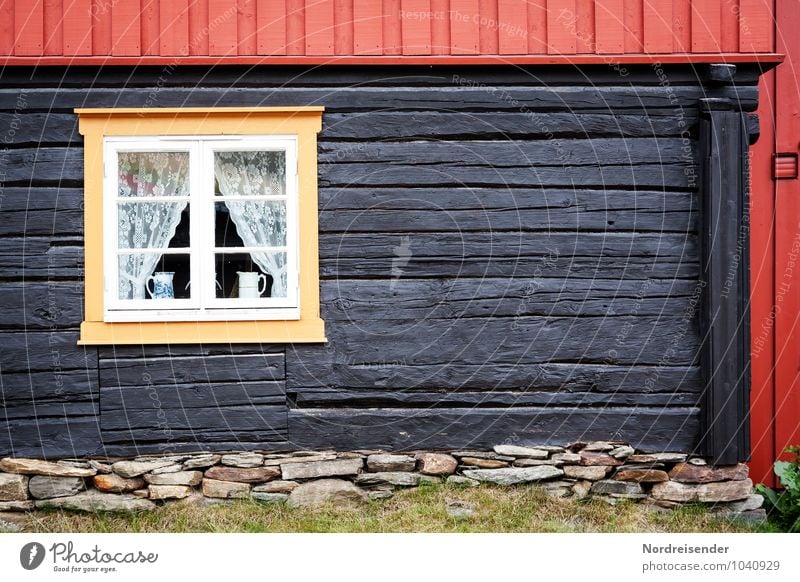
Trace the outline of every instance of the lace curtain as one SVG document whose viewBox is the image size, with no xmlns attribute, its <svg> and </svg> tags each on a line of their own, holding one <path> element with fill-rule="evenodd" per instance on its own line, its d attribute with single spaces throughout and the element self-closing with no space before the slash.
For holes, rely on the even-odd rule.
<svg viewBox="0 0 800 582">
<path fill-rule="evenodd" d="M 118 202 L 118 249 L 160 249 L 167 248 L 180 222 L 182 212 L 187 206 L 187 201 L 165 202 L 141 201 L 149 197 L 189 196 L 189 154 L 185 152 L 119 152 L 118 157 L 118 190 L 120 198 L 131 198 L 131 202 Z M 147 279 L 152 273 L 161 257 L 161 253 L 132 253 L 119 255 L 119 299 L 144 299 Z"/>
<path fill-rule="evenodd" d="M 285 194 L 285 157 L 283 152 L 217 152 L 214 157 L 215 174 L 221 194 L 225 196 L 281 196 Z M 225 200 L 225 203 L 238 234 L 247 247 L 286 246 L 287 223 L 285 202 L 252 200 L 240 201 Z M 287 297 L 287 286 L 286 253 L 265 251 L 249 253 L 260 269 L 273 278 L 271 297 Z"/>
</svg>

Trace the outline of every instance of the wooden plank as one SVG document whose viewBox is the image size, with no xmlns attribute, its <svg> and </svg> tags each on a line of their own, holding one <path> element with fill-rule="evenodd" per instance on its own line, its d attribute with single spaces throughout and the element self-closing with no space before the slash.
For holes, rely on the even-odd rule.
<svg viewBox="0 0 800 582">
<path fill-rule="evenodd" d="M 497 0 L 479 0 L 479 28 L 478 30 L 481 54 L 498 54 L 499 48 L 499 43 L 497 23 L 498 19 L 498 9 Z"/>
<path fill-rule="evenodd" d="M 14 19 L 14 8 L 15 0 L 0 0 L 0 55 L 12 55 L 14 52 L 15 36 Z"/>
<path fill-rule="evenodd" d="M 140 20 L 141 8 L 139 0 L 129 1 L 122 3 L 117 3 L 113 8 L 112 31 L 112 43 L 111 54 L 115 56 L 137 56 L 141 54 L 141 29 Z"/>
<path fill-rule="evenodd" d="M 163 407 L 174 409 L 178 408 L 191 409 L 237 406 L 285 406 L 286 400 L 285 382 L 240 382 L 236 383 L 212 383 L 168 385 L 164 386 L 148 385 L 125 387 L 100 388 L 101 411 L 136 410 L 149 410 L 153 408 L 156 401 Z"/>
<path fill-rule="evenodd" d="M 381 3 L 368 0 L 353 0 L 353 26 L 354 50 L 356 55 L 372 55 L 383 54 L 383 31 L 385 26 L 383 10 Z"/>
<path fill-rule="evenodd" d="M 56 144 L 61 145 L 76 142 L 80 142 L 81 138 L 77 130 L 77 116 L 67 114 L 27 113 L 23 116 L 18 113 L 0 113 L 0 132 L 4 137 L 4 144 L 32 144 L 49 145 Z"/>
<path fill-rule="evenodd" d="M 303 55 L 305 51 L 305 44 L 304 40 L 305 34 L 305 0 L 284 0 L 286 8 L 286 55 Z"/>
<path fill-rule="evenodd" d="M 60 331 L 56 333 L 41 331 L 25 332 L 7 331 L 2 334 L 7 344 L 0 355 L 0 361 L 4 376 L 9 372 L 45 372 L 57 375 L 64 371 L 73 370 L 92 371 L 97 369 L 97 349 L 77 345 L 78 331 Z"/>
<path fill-rule="evenodd" d="M 209 13 L 208 0 L 193 0 L 189 5 L 188 23 L 189 31 L 189 55 L 209 55 L 209 33 L 210 33 L 208 17 Z"/>
<path fill-rule="evenodd" d="M 257 9 L 257 31 L 258 51 L 259 55 L 281 55 L 286 54 L 286 5 L 285 0 L 258 0 Z"/>
<path fill-rule="evenodd" d="M 430 0 L 431 12 L 431 54 L 436 55 L 445 55 L 450 54 L 450 4 L 449 0 Z"/>
<path fill-rule="evenodd" d="M 527 5 L 528 54 L 547 54 L 547 7 L 546 0 L 528 0 Z"/>
<path fill-rule="evenodd" d="M 576 52 L 583 54 L 596 52 L 595 43 L 596 28 L 595 25 L 595 0 L 575 0 L 575 28 L 574 32 L 576 39 Z"/>
<path fill-rule="evenodd" d="M 402 16 L 401 18 L 402 5 L 401 0 L 384 0 L 383 5 L 383 29 L 382 33 L 383 41 L 383 55 L 401 55 L 403 50 L 402 41 Z"/>
<path fill-rule="evenodd" d="M 29 280 L 44 278 L 48 280 L 63 279 L 77 279 L 83 276 L 83 239 L 65 237 L 61 238 L 28 236 L 23 238 L 9 237 L 0 239 L 0 276 L 7 279 L 22 279 Z"/>
<path fill-rule="evenodd" d="M 596 52 L 600 54 L 620 54 L 625 52 L 624 9 L 624 0 L 597 0 L 595 8 Z"/>
<path fill-rule="evenodd" d="M 451 55 L 472 55 L 480 53 L 479 13 L 479 0 L 450 0 L 450 29 Z"/>
<path fill-rule="evenodd" d="M 157 426 L 153 428 L 143 427 L 134 430 L 128 429 L 112 430 L 106 429 L 102 430 L 103 454 L 108 455 L 130 457 L 142 454 L 157 454 L 206 451 L 210 452 L 251 450 L 265 452 L 297 451 L 297 447 L 286 441 L 287 430 L 274 429 L 252 430 L 235 432 L 231 429 L 199 431 L 195 428 L 179 429 Z"/>
<path fill-rule="evenodd" d="M 83 284 L 53 281 L 48 283 L 41 282 L 19 283 L 4 282 L 0 289 L 0 297 L 6 310 L 0 317 L 0 329 L 44 329 L 55 330 L 61 328 L 77 328 L 83 320 Z"/>
<path fill-rule="evenodd" d="M 719 52 L 721 49 L 720 45 L 721 37 L 721 7 L 718 0 L 693 0 L 692 5 L 692 52 L 703 53 Z"/>
<path fill-rule="evenodd" d="M 644 2 L 643 14 L 644 48 L 645 52 L 652 53 L 670 53 L 673 49 L 673 32 L 672 28 L 673 20 L 673 9 L 672 0 L 660 0 L 657 2 Z"/>
<path fill-rule="evenodd" d="M 111 54 L 112 44 L 112 3 L 101 0 L 92 0 L 92 54 L 97 55 L 107 55 Z"/>
<path fill-rule="evenodd" d="M 353 0 L 334 0 L 334 53 L 337 55 L 350 55 L 354 54 L 354 4 Z"/>
<path fill-rule="evenodd" d="M 774 50 L 773 4 L 762 0 L 739 0 L 739 50 L 743 52 L 766 52 Z M 786 22 L 793 21 L 787 17 Z"/>
<path fill-rule="evenodd" d="M 14 19 L 14 56 L 38 56 L 43 54 L 44 48 L 44 10 L 43 3 L 39 1 L 21 0 L 16 0 L 13 13 Z"/>
<path fill-rule="evenodd" d="M 77 184 L 83 179 L 83 170 L 82 165 L 83 151 L 73 148 L 51 148 L 30 148 L 9 150 L 5 160 L 5 180 L 9 185 L 16 184 L 24 185 L 44 183 L 46 182 L 64 185 Z"/>
<path fill-rule="evenodd" d="M 643 0 L 624 0 L 624 21 L 626 33 L 624 45 L 626 53 L 642 53 L 644 50 L 644 17 Z"/>
<path fill-rule="evenodd" d="M 160 27 L 159 42 L 159 54 L 165 56 L 174 56 L 185 55 L 189 53 L 188 25 L 188 0 L 160 0 L 159 5 L 159 23 Z"/>
<path fill-rule="evenodd" d="M 208 17 L 209 55 L 236 55 L 238 51 L 239 38 L 238 27 L 237 0 L 208 0 Z"/>
<path fill-rule="evenodd" d="M 547 26 L 548 54 L 575 54 L 577 50 L 577 13 L 576 0 L 558 0 L 554 2 L 548 1 Z"/>
<path fill-rule="evenodd" d="M 402 54 L 406 55 L 431 54 L 431 0 L 401 0 L 400 20 L 401 30 Z"/>
<path fill-rule="evenodd" d="M 722 0 L 720 8 L 720 46 L 722 51 L 727 52 L 738 52 L 739 48 L 739 36 L 740 0 Z"/>
<path fill-rule="evenodd" d="M 526 0 L 498 0 L 498 18 L 497 22 L 498 34 L 498 54 L 527 54 L 528 50 L 527 4 Z"/>
<path fill-rule="evenodd" d="M 693 451 L 698 439 L 697 409 L 631 408 L 606 408 L 596 411 L 567 408 L 531 408 L 414 410 L 400 409 L 366 410 L 291 410 L 289 414 L 289 440 L 299 446 L 313 448 L 326 446 L 346 450 L 373 447 L 396 451 L 431 448 L 491 448 L 496 443 L 506 441 L 512 433 L 520 445 L 565 445 L 576 441 L 621 440 L 643 450 Z"/>
<path fill-rule="evenodd" d="M 238 55 L 254 55 L 258 54 L 257 31 L 257 0 L 239 0 L 238 5 L 238 20 L 237 24 L 238 40 Z"/>
<path fill-rule="evenodd" d="M 305 13 L 305 55 L 334 55 L 334 0 L 306 0 Z"/>
<path fill-rule="evenodd" d="M 34 417 L 34 422 L 23 423 L 18 420 L 5 421 L 0 414 L 0 454 L 5 456 L 26 457 L 53 461 L 84 456 L 97 456 L 105 453 L 96 415 L 72 415 L 69 408 L 65 408 L 63 413 L 58 416 L 38 418 Z"/>
<path fill-rule="evenodd" d="M 141 16 L 140 20 L 141 30 L 141 46 L 143 55 L 160 55 L 160 0 L 141 0 Z M 193 5 L 196 11 L 196 4 Z"/>
<path fill-rule="evenodd" d="M 63 22 L 64 12 L 62 4 L 62 0 L 44 0 L 44 55 L 63 55 Z M 2 18 L 2 8 L 0 8 L 0 18 Z M 0 54 L 4 54 L 2 48 L 0 48 Z M 4 33 L 0 30 L 0 37 Z"/>
<path fill-rule="evenodd" d="M 255 406 L 251 405 L 237 406 L 213 406 L 209 408 L 190 409 L 182 407 L 172 408 L 153 406 L 148 409 L 114 409 L 103 406 L 103 394 L 101 394 L 101 408 L 100 422 L 103 430 L 130 430 L 134 440 L 140 432 L 146 434 L 156 432 L 161 428 L 163 440 L 168 441 L 173 431 L 194 431 L 198 438 L 203 439 L 205 431 L 229 432 L 227 439 L 234 440 L 237 435 L 252 431 L 262 433 L 275 432 L 274 437 L 285 435 L 287 425 L 287 409 L 285 405 L 277 406 Z M 158 398 L 158 394 L 153 394 L 153 398 Z"/>
<path fill-rule="evenodd" d="M 49 371 L 23 371 L 14 373 L 3 370 L 0 380 L 0 398 L 4 403 L 7 411 L 23 408 L 28 408 L 40 402 L 57 403 L 84 402 L 96 400 L 96 394 L 98 387 L 96 369 L 87 369 L 65 370 L 56 368 Z"/>
<path fill-rule="evenodd" d="M 676 52 L 687 53 L 691 52 L 691 0 L 673 0 L 672 28 L 673 32 L 673 50 Z"/>
</svg>

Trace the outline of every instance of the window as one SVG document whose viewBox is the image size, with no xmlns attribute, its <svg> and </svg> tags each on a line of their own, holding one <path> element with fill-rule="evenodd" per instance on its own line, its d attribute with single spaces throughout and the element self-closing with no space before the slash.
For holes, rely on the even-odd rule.
<svg viewBox="0 0 800 582">
<path fill-rule="evenodd" d="M 120 109 L 78 109 L 81 133 L 85 136 L 86 316 L 81 328 L 81 344 L 153 343 L 324 342 L 324 325 L 319 316 L 316 166 L 316 134 L 320 129 L 322 108 Z"/>
</svg>

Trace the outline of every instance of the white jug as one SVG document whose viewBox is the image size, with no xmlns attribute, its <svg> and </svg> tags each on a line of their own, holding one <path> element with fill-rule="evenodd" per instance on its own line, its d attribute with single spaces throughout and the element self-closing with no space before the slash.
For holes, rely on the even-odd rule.
<svg viewBox="0 0 800 582">
<path fill-rule="evenodd" d="M 259 298 L 266 289 L 267 281 L 267 277 L 263 274 L 255 272 L 237 272 L 238 278 L 238 298 Z"/>
</svg>

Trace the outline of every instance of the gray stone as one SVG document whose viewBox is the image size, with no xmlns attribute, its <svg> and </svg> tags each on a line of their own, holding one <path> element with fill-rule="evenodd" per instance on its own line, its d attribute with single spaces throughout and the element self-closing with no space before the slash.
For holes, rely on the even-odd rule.
<svg viewBox="0 0 800 582">
<path fill-rule="evenodd" d="M 457 520 L 464 520 L 472 518 L 476 514 L 475 506 L 468 502 L 457 500 L 446 502 L 446 513 L 451 517 Z"/>
<path fill-rule="evenodd" d="M 631 455 L 635 453 L 635 451 L 633 447 L 626 445 L 622 445 L 624 446 L 619 446 L 608 452 L 613 457 L 619 460 L 623 460 L 628 458 Z"/>
<path fill-rule="evenodd" d="M 444 476 L 453 474 L 456 471 L 458 464 L 457 460 L 451 455 L 439 453 L 420 453 L 415 456 L 419 464 L 419 472 L 424 475 Z"/>
<path fill-rule="evenodd" d="M 74 496 L 35 501 L 35 507 L 40 508 L 51 508 L 90 512 L 117 512 L 148 511 L 155 508 L 155 504 L 145 499 L 140 499 L 130 495 L 110 494 L 89 490 Z"/>
<path fill-rule="evenodd" d="M 138 478 L 127 479 L 113 473 L 111 474 L 102 474 L 96 475 L 93 479 L 94 487 L 102 492 L 117 493 L 125 493 L 132 492 L 145 487 L 145 483 L 144 479 L 137 477 Z"/>
<path fill-rule="evenodd" d="M 161 474 L 149 474 L 145 475 L 145 479 L 150 485 L 169 486 L 184 486 L 193 487 L 200 484 L 203 477 L 203 473 L 199 471 L 181 471 Z"/>
<path fill-rule="evenodd" d="M 14 513 L 0 512 L 0 532 L 7 533 L 15 533 L 22 532 L 28 524 L 28 516 L 21 513 Z"/>
<path fill-rule="evenodd" d="M 240 453 L 228 454 L 222 456 L 220 461 L 222 465 L 244 468 L 248 468 L 257 467 L 263 465 L 264 459 L 262 454 L 250 452 L 244 452 Z"/>
<path fill-rule="evenodd" d="M 581 479 L 591 481 L 597 481 L 605 478 L 611 469 L 611 467 L 605 466 L 585 466 L 569 465 L 563 467 L 564 474 L 568 477 L 577 479 Z"/>
<path fill-rule="evenodd" d="M 159 475 L 164 474 L 175 473 L 179 472 L 183 470 L 183 463 L 178 463 L 180 464 L 175 464 L 155 469 L 150 473 L 153 475 Z"/>
<path fill-rule="evenodd" d="M 283 464 L 280 465 L 283 479 L 289 480 L 298 479 L 307 479 L 323 477 L 356 475 L 361 469 L 363 465 L 363 459 L 334 459 L 332 460 L 314 461 Z"/>
<path fill-rule="evenodd" d="M 221 459 L 221 455 L 213 454 L 205 454 L 189 457 L 183 464 L 183 469 L 186 470 L 207 468 L 216 465 Z"/>
<path fill-rule="evenodd" d="M 536 448 L 512 445 L 498 445 L 493 448 L 496 453 L 502 456 L 508 456 L 516 458 L 547 459 L 549 455 L 548 451 Z"/>
<path fill-rule="evenodd" d="M 707 465 L 707 462 L 703 459 L 699 457 L 693 457 L 687 460 L 687 462 L 693 465 L 698 466 L 703 466 Z"/>
<path fill-rule="evenodd" d="M 727 503 L 722 503 L 711 506 L 710 510 L 715 513 L 728 514 L 735 514 L 760 509 L 764 500 L 762 496 L 757 494 L 750 494 L 747 498 L 740 501 L 736 501 Z"/>
<path fill-rule="evenodd" d="M 508 462 L 514 462 L 514 457 L 499 455 L 495 452 L 477 451 L 455 451 L 450 454 L 459 459 L 466 457 L 481 459 L 485 459 L 498 460 Z"/>
<path fill-rule="evenodd" d="M 536 459 L 525 458 L 521 458 L 514 461 L 513 466 L 518 467 L 527 467 L 547 465 L 557 466 L 561 466 L 563 464 L 558 461 L 554 461 L 551 459 L 540 460 Z"/>
<path fill-rule="evenodd" d="M 364 459 L 365 455 L 355 452 L 346 451 L 342 452 L 336 454 L 336 458 L 345 459 Z M 378 454 L 383 454 L 381 453 L 375 453 Z"/>
<path fill-rule="evenodd" d="M 579 499 L 585 499 L 589 494 L 592 486 L 592 482 L 586 481 L 577 481 L 572 487 L 572 492 L 575 497 Z"/>
<path fill-rule="evenodd" d="M 0 501 L 24 501 L 28 499 L 28 477 L 20 474 L 0 473 Z"/>
<path fill-rule="evenodd" d="M 67 465 L 44 461 L 31 459 L 17 458 L 5 458 L 0 461 L 0 471 L 18 474 L 69 477 L 93 477 L 96 473 L 96 469 L 74 467 Z"/>
<path fill-rule="evenodd" d="M 751 493 L 753 482 L 749 479 L 701 484 L 687 484 L 671 481 L 656 484 L 651 491 L 651 495 L 655 499 L 679 502 L 705 502 L 709 503 L 737 501 L 747 499 Z"/>
<path fill-rule="evenodd" d="M 257 492 L 253 492 L 251 496 L 255 500 L 265 504 L 284 504 L 288 500 L 289 494 L 287 493 L 258 492 Z"/>
<path fill-rule="evenodd" d="M 187 486 L 179 485 L 159 485 L 151 484 L 149 487 L 149 498 L 155 500 L 180 499 L 186 498 L 188 496 L 192 493 L 192 488 Z"/>
<path fill-rule="evenodd" d="M 619 460 L 604 452 L 581 451 L 580 454 L 581 459 L 580 461 L 580 465 L 585 466 L 617 466 L 622 465 L 622 461 Z"/>
<path fill-rule="evenodd" d="M 420 475 L 416 473 L 400 472 L 379 472 L 377 473 L 363 473 L 358 475 L 355 480 L 356 484 L 362 486 L 368 486 L 384 484 L 388 484 L 398 486 L 418 486 L 420 479 Z"/>
<path fill-rule="evenodd" d="M 448 485 L 460 487 L 476 487 L 480 485 L 480 481 L 466 477 L 458 475 L 449 475 L 446 480 L 446 484 Z"/>
<path fill-rule="evenodd" d="M 166 467 L 174 464 L 171 460 L 165 459 L 163 460 L 131 461 L 120 461 L 113 464 L 112 469 L 115 473 L 125 478 L 131 478 L 138 477 L 159 468 Z"/>
<path fill-rule="evenodd" d="M 602 441 L 597 441 L 589 443 L 581 450 L 589 452 L 593 451 L 598 452 L 607 452 L 611 451 L 615 449 L 614 445 L 608 442 Z"/>
<path fill-rule="evenodd" d="M 393 497 L 394 493 L 392 489 L 380 489 L 376 490 L 369 491 L 368 495 L 368 499 L 372 501 L 376 501 L 389 499 Z"/>
<path fill-rule="evenodd" d="M 551 460 L 555 462 L 556 464 L 573 465 L 579 464 L 581 460 L 581 456 L 577 453 L 565 452 L 563 453 L 557 453 L 552 455 Z"/>
<path fill-rule="evenodd" d="M 489 459 L 478 457 L 462 457 L 461 461 L 464 466 L 468 466 L 486 469 L 494 469 L 508 467 L 511 462 L 499 459 Z M 513 460 L 513 456 L 509 458 Z"/>
<path fill-rule="evenodd" d="M 112 468 L 110 464 L 104 463 L 100 461 L 94 460 L 90 460 L 88 463 L 91 468 L 96 470 L 98 474 L 108 474 L 112 473 Z"/>
<path fill-rule="evenodd" d="M 367 470 L 373 472 L 393 472 L 414 471 L 416 464 L 416 458 L 406 455 L 382 454 L 375 454 L 367 457 L 366 464 Z"/>
<path fill-rule="evenodd" d="M 681 453 L 650 453 L 648 454 L 635 454 L 628 457 L 628 461 L 632 463 L 654 463 L 658 462 L 669 463 L 680 463 L 685 461 L 688 455 Z"/>
<path fill-rule="evenodd" d="M 312 456 L 289 457 L 284 455 L 273 458 L 265 459 L 264 466 L 277 466 L 286 464 L 301 463 L 306 463 L 320 461 L 336 460 L 337 458 L 336 454 L 332 453 L 325 453 Z"/>
<path fill-rule="evenodd" d="M 542 484 L 541 487 L 548 496 L 555 498 L 564 498 L 572 496 L 572 483 L 567 483 L 559 481 L 559 482 L 551 484 L 551 483 Z"/>
<path fill-rule="evenodd" d="M 134 458 L 133 461 L 138 462 L 164 461 L 168 461 L 170 465 L 171 464 L 180 464 L 190 456 L 188 455 L 169 455 L 154 454 L 150 455 L 142 455 Z"/>
<path fill-rule="evenodd" d="M 85 483 L 83 478 L 77 477 L 55 477 L 36 475 L 29 480 L 29 490 L 32 497 L 36 499 L 46 499 L 58 497 L 65 497 L 72 496 L 85 489 Z"/>
<path fill-rule="evenodd" d="M 250 485 L 245 483 L 222 481 L 204 478 L 202 481 L 202 489 L 203 493 L 206 497 L 228 499 L 247 498 L 250 494 Z"/>
<path fill-rule="evenodd" d="M 475 480 L 489 482 L 500 485 L 511 485 L 519 483 L 540 481 L 565 475 L 563 470 L 550 465 L 544 466 L 521 468 L 482 469 L 472 470 L 466 470 L 463 472 L 465 476 Z"/>
<path fill-rule="evenodd" d="M 565 452 L 565 447 L 556 445 L 536 445 L 535 448 L 547 451 L 547 452 L 552 454 L 555 453 L 561 453 Z"/>
<path fill-rule="evenodd" d="M 745 480 L 748 476 L 748 468 L 746 464 L 741 464 L 726 466 L 698 466 L 687 463 L 679 463 L 673 467 L 669 474 L 671 480 L 686 483 L 707 483 L 732 480 Z"/>
<path fill-rule="evenodd" d="M 20 512 L 29 511 L 34 509 L 34 505 L 33 501 L 0 501 L 0 512 Z"/>
<path fill-rule="evenodd" d="M 247 468 L 220 466 L 214 466 L 205 471 L 205 477 L 216 480 L 249 483 L 263 483 L 281 476 L 281 470 L 277 467 L 269 467 L 263 466 Z"/>
<path fill-rule="evenodd" d="M 442 481 L 440 477 L 436 476 L 432 476 L 419 474 L 419 486 L 428 486 L 441 484 Z"/>
<path fill-rule="evenodd" d="M 639 495 L 643 493 L 642 487 L 639 483 L 633 482 L 609 480 L 602 480 L 594 483 L 591 488 L 591 494 L 608 495 Z"/>
<path fill-rule="evenodd" d="M 149 489 L 139 489 L 132 491 L 132 495 L 138 498 L 149 498 L 150 494 L 150 493 Z"/>
<path fill-rule="evenodd" d="M 724 516 L 738 522 L 745 522 L 755 524 L 764 524 L 768 522 L 766 509 L 756 509 L 754 510 L 745 511 L 735 514 L 721 514 Z"/>
<path fill-rule="evenodd" d="M 301 484 L 290 493 L 287 503 L 290 507 L 312 507 L 327 503 L 332 503 L 336 505 L 365 503 L 368 499 L 367 493 L 349 481 L 337 479 L 320 479 Z"/>
<path fill-rule="evenodd" d="M 274 493 L 289 493 L 300 484 L 294 481 L 278 480 L 277 481 L 273 481 L 253 487 L 252 492 Z"/>
</svg>

